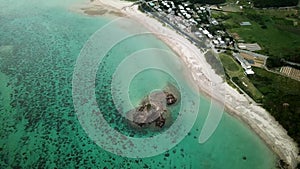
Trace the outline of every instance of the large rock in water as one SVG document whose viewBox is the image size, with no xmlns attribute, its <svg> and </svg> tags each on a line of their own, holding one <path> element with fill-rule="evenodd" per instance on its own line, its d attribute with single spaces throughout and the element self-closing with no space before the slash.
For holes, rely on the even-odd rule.
<svg viewBox="0 0 300 169">
<path fill-rule="evenodd" d="M 164 112 L 165 114 L 168 110 L 167 111 L 167 106 L 171 105 L 175 103 L 176 103 L 177 99 L 172 93 L 164 91 L 165 92 L 157 91 L 152 93 L 144 99 L 143 100 L 140 106 L 130 111 L 126 114 L 128 120 L 135 124 L 136 124 L 141 127 L 148 124 L 155 124 L 155 126 L 162 128 L 165 124 L 166 119 L 164 116 Z"/>
<path fill-rule="evenodd" d="M 170 93 L 166 93 L 166 99 L 167 105 L 171 105 L 175 103 L 176 103 L 177 99 L 177 97 L 176 99 L 174 95 Z"/>
</svg>

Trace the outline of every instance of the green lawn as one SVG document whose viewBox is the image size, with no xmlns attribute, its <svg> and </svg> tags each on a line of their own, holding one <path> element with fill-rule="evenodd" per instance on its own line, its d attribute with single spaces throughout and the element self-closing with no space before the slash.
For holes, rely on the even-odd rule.
<svg viewBox="0 0 300 169">
<path fill-rule="evenodd" d="M 253 98 L 256 102 L 260 102 L 263 97 L 263 96 L 260 91 L 255 88 L 257 87 L 255 87 L 244 73 L 244 71 L 242 67 L 233 59 L 234 58 L 229 55 L 224 53 L 222 54 L 220 54 L 219 57 L 223 65 L 227 75 L 244 91 Z"/>
<path fill-rule="evenodd" d="M 220 54 L 220 56 L 219 56 L 221 60 L 221 61 L 227 70 L 228 71 L 230 71 L 230 73 L 240 72 L 241 70 L 241 68 L 237 62 L 235 62 L 235 60 L 231 57 L 225 54 Z"/>
<path fill-rule="evenodd" d="M 294 26 L 294 21 L 299 21 L 299 19 L 291 18 L 293 17 L 287 18 L 284 16 L 289 16 L 292 14 L 285 14 L 282 18 L 278 18 L 278 15 L 275 10 L 266 12 L 264 11 L 256 11 L 249 9 L 242 13 L 227 13 L 228 19 L 224 21 L 224 25 L 230 33 L 237 33 L 243 41 L 251 43 L 256 42 L 261 45 L 262 49 L 261 53 L 268 55 L 275 58 L 280 58 L 284 57 L 288 60 L 296 61 L 300 61 L 300 21 L 298 26 Z M 253 25 L 249 26 L 240 26 L 239 22 L 249 21 Z"/>
</svg>

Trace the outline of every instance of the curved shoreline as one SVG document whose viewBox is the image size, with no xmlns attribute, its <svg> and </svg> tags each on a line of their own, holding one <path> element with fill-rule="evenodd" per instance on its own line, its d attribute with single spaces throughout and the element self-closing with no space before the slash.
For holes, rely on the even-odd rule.
<svg viewBox="0 0 300 169">
<path fill-rule="evenodd" d="M 289 168 L 295 168 L 299 160 L 297 144 L 288 136 L 286 131 L 266 110 L 259 106 L 251 103 L 248 99 L 230 86 L 224 81 L 225 91 L 214 92 L 214 95 L 211 94 L 211 78 L 221 83 L 222 78 L 214 72 L 210 65 L 207 63 L 203 52 L 189 41 L 174 30 L 164 26 L 158 21 L 139 11 L 136 6 L 130 6 L 134 3 L 125 1 L 113 0 L 96 0 L 91 4 L 98 5 L 103 5 L 118 12 L 120 12 L 126 16 L 138 22 L 148 29 L 151 32 L 166 35 L 180 41 L 180 43 L 171 40 L 165 37 L 157 37 L 168 45 L 173 51 L 177 53 L 187 66 L 189 69 L 193 79 L 198 85 L 200 91 L 209 97 L 218 100 L 223 100 L 222 95 L 225 95 L 225 101 L 226 111 L 231 115 L 241 120 L 253 130 L 278 156 L 289 164 Z"/>
</svg>

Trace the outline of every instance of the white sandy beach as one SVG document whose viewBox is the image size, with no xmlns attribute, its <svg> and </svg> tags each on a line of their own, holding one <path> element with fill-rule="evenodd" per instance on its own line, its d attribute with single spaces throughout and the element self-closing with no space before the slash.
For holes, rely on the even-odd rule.
<svg viewBox="0 0 300 169">
<path fill-rule="evenodd" d="M 200 90 L 211 96 L 219 100 L 223 100 L 225 94 L 225 101 L 226 109 L 232 114 L 246 123 L 267 143 L 272 150 L 276 153 L 292 167 L 296 166 L 299 159 L 298 153 L 299 151 L 295 142 L 288 136 L 286 131 L 266 110 L 259 106 L 251 103 L 248 98 L 241 94 L 226 83 L 222 82 L 222 78 L 216 74 L 206 60 L 203 53 L 198 48 L 185 38 L 172 29 L 163 25 L 158 21 L 139 11 L 136 5 L 133 7 L 131 2 L 115 0 L 94 0 L 91 5 L 105 6 L 109 9 L 116 12 L 120 12 L 125 16 L 130 18 L 144 25 L 150 32 L 167 35 L 158 37 L 171 47 L 182 59 L 187 65 L 191 73 L 194 80 L 197 84 Z M 212 81 L 215 83 L 223 83 L 224 90 L 214 91 L 212 96 Z M 173 38 L 166 38 L 171 37 Z"/>
</svg>

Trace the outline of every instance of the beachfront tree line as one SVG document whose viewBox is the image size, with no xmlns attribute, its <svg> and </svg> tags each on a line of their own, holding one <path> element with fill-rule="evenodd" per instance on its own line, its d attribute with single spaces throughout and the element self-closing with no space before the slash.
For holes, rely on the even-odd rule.
<svg viewBox="0 0 300 169">
<path fill-rule="evenodd" d="M 265 70 L 258 68 L 254 68 L 255 74 L 249 78 L 253 84 L 264 96 L 262 100 L 263 107 L 287 130 L 289 136 L 291 136 L 298 144 L 299 149 L 300 147 L 300 106 L 299 108 L 300 100 L 300 83 L 293 79 L 269 72 Z"/>
<path fill-rule="evenodd" d="M 260 8 L 277 7 L 295 6 L 298 4 L 298 0 L 253 0 L 255 6 Z"/>
</svg>

